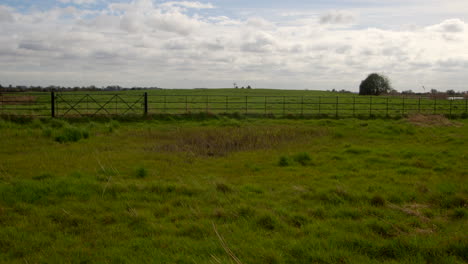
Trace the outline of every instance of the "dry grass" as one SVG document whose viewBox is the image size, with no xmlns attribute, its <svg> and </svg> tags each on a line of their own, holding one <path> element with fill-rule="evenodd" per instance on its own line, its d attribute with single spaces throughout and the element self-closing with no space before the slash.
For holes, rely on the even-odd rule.
<svg viewBox="0 0 468 264">
<path fill-rule="evenodd" d="M 410 216 L 413 216 L 418 218 L 422 221 L 424 222 L 428 222 L 431 220 L 430 219 L 424 216 L 419 210 L 424 208 L 428 208 L 429 206 L 422 204 L 418 204 L 414 203 L 412 204 L 408 204 L 401 207 L 396 205 L 392 204 L 389 205 L 389 208 L 397 210 Z"/>
<path fill-rule="evenodd" d="M 154 147 L 151 150 L 156 151 L 186 152 L 201 156 L 224 156 L 230 153 L 234 152 L 274 148 L 281 144 L 290 142 L 320 136 L 322 136 L 327 132 L 315 129 L 297 129 L 289 127 L 271 127 L 267 129 L 263 127 L 253 127 L 246 127 L 224 128 L 189 130 L 179 130 L 173 133 L 173 141 L 172 143 Z"/>
<path fill-rule="evenodd" d="M 0 98 L 0 104 L 7 105 L 15 105 L 32 104 L 36 102 L 37 100 L 37 96 L 8 96 L 2 95 Z"/>
<path fill-rule="evenodd" d="M 409 122 L 415 125 L 423 127 L 438 126 L 457 126 L 457 127 L 461 126 L 461 123 L 455 122 L 450 120 L 444 116 L 442 115 L 433 115 L 413 114 L 415 115 L 410 115 L 407 119 Z"/>
</svg>

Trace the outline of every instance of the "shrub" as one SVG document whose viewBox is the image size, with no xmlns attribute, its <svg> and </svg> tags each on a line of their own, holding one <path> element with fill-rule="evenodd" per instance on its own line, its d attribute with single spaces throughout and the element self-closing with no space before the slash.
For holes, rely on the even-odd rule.
<svg viewBox="0 0 468 264">
<path fill-rule="evenodd" d="M 147 177 L 148 173 L 148 170 L 146 168 L 142 167 L 141 167 L 137 169 L 136 172 L 136 177 L 139 178 L 143 178 Z"/>
<path fill-rule="evenodd" d="M 384 206 L 386 203 L 385 199 L 381 196 L 380 195 L 376 195 L 372 197 L 370 201 L 371 205 L 376 206 Z"/>
<path fill-rule="evenodd" d="M 88 137 L 89 139 L 89 131 L 72 126 L 67 126 L 61 130 L 57 135 L 56 133 L 54 140 L 60 143 L 71 142 L 76 142 L 83 138 L 87 139 Z"/>
<path fill-rule="evenodd" d="M 467 217 L 468 215 L 468 213 L 466 209 L 462 208 L 456 208 L 453 213 L 452 216 L 452 218 L 457 219 L 463 219 Z"/>
<path fill-rule="evenodd" d="M 223 183 L 216 183 L 216 190 L 223 193 L 227 193 L 232 191 L 232 189 L 227 185 Z"/>
<path fill-rule="evenodd" d="M 311 158 L 308 153 L 304 153 L 299 153 L 297 154 L 293 157 L 294 161 L 295 161 L 304 166 L 308 164 L 311 160 Z"/>
<path fill-rule="evenodd" d="M 281 156 L 279 160 L 278 165 L 282 167 L 285 167 L 290 165 L 290 162 L 288 158 L 284 156 Z"/>
<path fill-rule="evenodd" d="M 277 221 L 276 220 L 272 215 L 268 214 L 261 215 L 263 216 L 258 217 L 256 222 L 258 226 L 264 229 L 269 230 L 273 230 L 275 229 L 277 225 Z"/>
<path fill-rule="evenodd" d="M 42 131 L 43 135 L 46 137 L 51 137 L 53 133 L 53 132 L 52 128 L 48 127 L 44 127 Z"/>
<path fill-rule="evenodd" d="M 55 128 L 61 128 L 66 126 L 69 124 L 65 121 L 60 119 L 57 119 L 53 118 L 55 119 L 50 119 L 49 122 L 48 121 L 50 127 Z"/>
</svg>

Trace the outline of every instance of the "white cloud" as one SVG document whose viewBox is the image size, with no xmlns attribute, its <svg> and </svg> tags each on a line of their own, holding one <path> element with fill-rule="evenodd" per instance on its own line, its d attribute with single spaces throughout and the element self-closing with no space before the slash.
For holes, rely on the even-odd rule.
<svg viewBox="0 0 468 264">
<path fill-rule="evenodd" d="M 215 8 L 212 4 L 208 3 L 193 2 L 185 1 L 172 1 L 161 4 L 161 6 L 166 8 L 171 7 L 179 7 L 195 9 L 210 9 Z"/>
<path fill-rule="evenodd" d="M 93 4 L 98 0 L 57 0 L 60 2 L 66 4 L 73 3 L 71 4 L 82 5 L 88 5 Z"/>
<path fill-rule="evenodd" d="M 82 9 L 55 9 L 22 13 L 6 7 L 0 7 L 0 61 L 0 81 L 20 84 L 105 85 L 117 83 L 123 85 L 151 85 L 175 87 L 209 86 L 214 87 L 230 86 L 233 81 L 244 81 L 255 87 L 337 89 L 356 90 L 360 80 L 373 71 L 388 73 L 398 90 L 415 89 L 421 79 L 436 89 L 465 89 L 462 84 L 468 82 L 468 78 L 465 74 L 468 62 L 466 24 L 458 18 L 435 22 L 429 27 L 417 26 L 411 31 L 394 29 L 359 27 L 335 27 L 333 23 L 356 23 L 354 12 L 333 12 L 325 15 L 289 16 L 287 22 L 264 18 L 257 15 L 244 18 L 214 15 L 195 14 L 186 8 L 203 8 L 211 6 L 197 2 L 171 2 L 163 6 L 155 4 L 150 0 L 140 0 L 127 3 L 109 4 L 107 8 L 97 11 Z"/>
<path fill-rule="evenodd" d="M 427 28 L 428 30 L 433 31 L 448 33 L 459 33 L 464 32 L 467 27 L 468 29 L 468 25 L 463 21 L 459 19 L 448 19 L 439 24 L 428 27 Z"/>
</svg>

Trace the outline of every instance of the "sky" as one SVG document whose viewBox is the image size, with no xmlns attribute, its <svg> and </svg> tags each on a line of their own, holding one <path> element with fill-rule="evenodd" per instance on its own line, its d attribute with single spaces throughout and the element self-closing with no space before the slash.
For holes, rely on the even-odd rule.
<svg viewBox="0 0 468 264">
<path fill-rule="evenodd" d="M 98 86 L 119 85 L 125 87 L 200 88 L 231 88 L 234 84 L 256 88 L 327 90 L 332 89 L 358 91 L 360 82 L 369 74 L 375 72 L 387 75 L 397 91 L 427 92 L 431 89 L 468 91 L 468 5 L 465 0 L 317 0 L 268 0 L 217 0 L 195 1 L 129 0 L 0 0 L 0 85 L 23 85 Z"/>
</svg>

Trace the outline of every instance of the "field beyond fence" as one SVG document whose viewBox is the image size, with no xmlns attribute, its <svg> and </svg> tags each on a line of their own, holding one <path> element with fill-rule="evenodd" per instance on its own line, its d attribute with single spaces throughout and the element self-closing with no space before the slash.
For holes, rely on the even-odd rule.
<svg viewBox="0 0 468 264">
<path fill-rule="evenodd" d="M 438 114 L 450 117 L 466 117 L 468 113 L 468 99 L 453 100 L 421 97 L 393 97 L 344 95 L 336 96 L 327 95 L 323 96 L 308 95 L 304 96 L 288 95 L 248 95 L 228 94 L 224 95 L 208 94 L 156 94 L 149 92 L 128 93 L 122 92 L 43 92 L 39 93 L 19 92 L 13 92 L 0 93 L 0 115 L 5 116 L 57 117 L 113 116 L 132 115 L 172 115 L 204 113 L 218 115 L 227 114 L 278 117 L 294 116 L 303 117 L 398 117 L 416 113 L 425 114 Z"/>
</svg>

